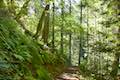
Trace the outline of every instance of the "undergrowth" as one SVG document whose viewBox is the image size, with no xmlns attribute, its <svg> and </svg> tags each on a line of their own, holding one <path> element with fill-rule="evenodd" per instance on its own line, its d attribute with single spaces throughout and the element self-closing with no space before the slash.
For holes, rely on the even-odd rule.
<svg viewBox="0 0 120 80">
<path fill-rule="evenodd" d="M 59 64 L 64 64 L 64 60 L 61 56 L 61 59 L 58 55 L 50 53 L 51 52 L 47 52 L 44 50 L 42 50 L 40 45 L 30 37 L 25 35 L 19 28 L 18 30 L 19 25 L 16 22 L 16 21 L 10 18 L 0 18 L 0 80 L 52 80 L 52 78 L 54 75 L 55 74 L 50 72 L 53 72 L 49 70 L 48 64 L 52 66 L 53 69 L 52 70 L 54 71 L 55 66 Z"/>
</svg>

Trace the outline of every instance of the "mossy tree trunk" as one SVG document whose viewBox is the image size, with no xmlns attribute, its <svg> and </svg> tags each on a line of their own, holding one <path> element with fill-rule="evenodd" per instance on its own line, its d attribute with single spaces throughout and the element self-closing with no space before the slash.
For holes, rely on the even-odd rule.
<svg viewBox="0 0 120 80">
<path fill-rule="evenodd" d="M 42 14 L 38 24 L 37 27 L 35 35 L 33 36 L 36 40 L 37 38 L 38 40 L 39 36 L 42 36 L 42 38 L 45 44 L 49 43 L 48 42 L 49 26 L 49 15 L 50 17 L 49 12 L 50 5 L 48 4 L 47 4 Z"/>
</svg>

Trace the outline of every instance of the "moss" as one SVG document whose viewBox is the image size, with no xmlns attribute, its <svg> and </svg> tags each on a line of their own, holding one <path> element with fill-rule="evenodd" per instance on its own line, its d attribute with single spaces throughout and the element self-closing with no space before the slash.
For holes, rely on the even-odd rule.
<svg viewBox="0 0 120 80">
<path fill-rule="evenodd" d="M 0 56 L 1 54 L 0 59 L 3 61 L 7 61 L 5 62 L 9 63 L 4 65 L 9 67 L 2 68 L 4 67 L 0 67 L 0 70 L 3 70 L 3 73 L 0 72 L 1 77 L 3 76 L 4 79 L 3 80 L 7 78 L 11 79 L 11 78 L 16 80 L 17 78 L 17 80 L 21 79 L 30 80 L 30 78 L 36 78 L 36 79 L 40 77 L 41 78 L 46 78 L 46 75 L 49 74 L 45 69 L 43 71 L 42 71 L 43 68 L 41 69 L 40 67 L 42 63 L 40 54 L 39 55 L 40 50 L 38 45 L 32 40 L 33 39 L 25 35 L 24 34 L 24 33 L 20 31 L 18 27 L 19 27 L 15 20 L 14 20 L 11 18 L 0 18 L 0 48 L 1 52 L 0 50 Z M 32 69 L 34 69 L 36 75 L 38 75 L 39 76 L 34 76 L 33 74 L 33 70 L 30 70 L 28 64 L 29 64 L 32 63 L 31 65 Z M 41 74 L 40 75 L 41 71 L 43 72 L 42 75 Z M 7 72 L 7 74 L 4 73 Z M 27 79 L 26 77 L 27 75 Z"/>
<path fill-rule="evenodd" d="M 1 65 L 5 67 L 4 69 L 0 65 L 0 70 L 3 70 L 2 72 L 0 71 L 0 80 L 2 77 L 2 80 L 10 79 L 15 80 L 52 80 L 51 76 L 53 77 L 55 74 L 60 72 L 59 67 L 59 65 L 64 64 L 64 59 L 58 55 L 54 54 L 51 54 L 51 53 L 44 50 L 40 49 L 41 45 L 38 45 L 38 42 L 33 40 L 32 37 L 26 35 L 20 30 L 18 25 L 19 25 L 14 19 L 6 17 L 0 17 L 0 61 L 5 61 L 4 65 Z M 52 65 L 52 69 L 47 68 L 48 64 Z M 58 65 L 58 68 L 56 68 L 56 65 Z"/>
</svg>

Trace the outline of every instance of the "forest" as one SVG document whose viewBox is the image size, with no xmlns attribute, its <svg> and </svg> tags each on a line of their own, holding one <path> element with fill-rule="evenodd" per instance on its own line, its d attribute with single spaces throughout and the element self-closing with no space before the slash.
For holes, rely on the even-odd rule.
<svg viewBox="0 0 120 80">
<path fill-rule="evenodd" d="M 0 0 L 0 80 L 120 80 L 120 0 Z"/>
</svg>

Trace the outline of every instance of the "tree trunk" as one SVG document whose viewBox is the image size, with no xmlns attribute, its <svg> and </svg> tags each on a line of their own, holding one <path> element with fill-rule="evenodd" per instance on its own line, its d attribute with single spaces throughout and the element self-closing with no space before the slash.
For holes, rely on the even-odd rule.
<svg viewBox="0 0 120 80">
<path fill-rule="evenodd" d="M 49 30 L 49 13 L 47 13 L 47 15 L 45 17 L 44 28 L 42 34 L 42 38 L 45 44 L 48 44 L 48 40 Z"/>
<path fill-rule="evenodd" d="M 78 65 L 80 65 L 82 50 L 82 35 L 83 35 L 81 31 L 80 30 L 80 34 L 79 39 L 80 39 L 79 44 L 79 58 L 78 62 L 79 60 Z M 81 3 L 80 10 L 80 23 L 82 26 L 82 0 L 81 2 L 80 5 Z"/>
<path fill-rule="evenodd" d="M 71 66 L 72 65 L 71 60 L 71 42 L 72 36 L 70 32 L 69 37 L 69 66 Z"/>
<path fill-rule="evenodd" d="M 39 36 L 42 35 L 42 39 L 44 40 L 44 43 L 47 43 L 48 36 L 49 28 L 49 11 L 48 13 L 50 5 L 48 4 L 47 4 L 42 14 L 37 27 L 35 35 L 33 37 L 36 39 L 38 39 Z"/>
<path fill-rule="evenodd" d="M 115 59 L 112 66 L 113 70 L 112 68 L 111 76 L 116 80 L 118 80 L 116 78 L 118 73 L 119 67 L 120 62 L 119 64 L 120 58 L 120 26 L 118 25 L 117 39 L 119 42 L 119 44 L 118 42 L 116 48 L 115 52 L 116 50 L 115 54 L 115 58 L 113 59 Z M 117 10 L 116 8 L 115 12 L 116 10 L 116 19 L 120 20 L 118 18 L 120 11 L 119 7 L 120 5 L 119 3 L 118 5 L 116 5 Z M 118 0 L 118 2 L 119 2 L 119 1 Z M 118 12 L 119 12 L 119 13 L 118 14 Z M 119 22 L 119 21 L 118 20 L 118 22 Z"/>
<path fill-rule="evenodd" d="M 70 30 L 69 37 L 69 66 L 73 65 L 72 64 L 71 59 L 72 54 L 71 56 L 71 50 L 72 44 L 71 46 L 72 34 Z M 70 17 L 72 12 L 71 0 L 69 0 L 69 6 L 70 4 L 69 11 Z M 70 23 L 70 27 L 72 27 L 71 22 Z"/>
<path fill-rule="evenodd" d="M 120 43 L 118 43 L 116 47 L 118 49 L 114 50 L 116 51 L 115 56 L 115 58 L 113 59 L 115 59 L 113 63 L 112 68 L 113 68 L 111 72 L 111 76 L 116 80 L 118 79 L 116 79 L 119 68 L 119 66 L 120 62 L 119 64 L 120 58 Z M 117 34 L 118 40 L 120 40 L 120 26 Z"/>
<path fill-rule="evenodd" d="M 55 44 L 54 40 L 55 42 L 55 33 L 54 28 L 55 24 L 54 26 L 55 16 L 55 5 L 53 1 L 53 13 L 52 26 L 52 52 L 54 53 L 55 46 L 54 42 Z"/>
<path fill-rule="evenodd" d="M 62 55 L 64 51 L 63 48 L 63 32 L 64 20 L 64 0 L 61 1 L 62 6 L 61 11 L 62 12 L 61 15 L 62 20 L 61 31 L 61 53 Z"/>
</svg>

